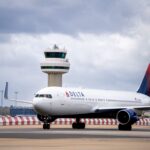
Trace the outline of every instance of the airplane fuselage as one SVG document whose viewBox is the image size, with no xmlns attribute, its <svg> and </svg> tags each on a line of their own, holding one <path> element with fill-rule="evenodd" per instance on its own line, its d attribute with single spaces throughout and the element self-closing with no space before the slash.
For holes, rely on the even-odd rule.
<svg viewBox="0 0 150 150">
<path fill-rule="evenodd" d="M 96 113 L 97 109 L 100 113 L 101 108 L 103 111 L 104 109 L 115 108 L 130 108 L 133 106 L 149 106 L 150 104 L 150 97 L 146 96 L 146 95 L 134 92 L 113 91 L 105 90 L 97 90 L 69 88 L 53 87 L 47 87 L 37 92 L 36 96 L 33 101 L 34 107 L 37 112 L 42 115 L 46 115 L 48 114 L 52 116 L 60 116 L 58 117 L 65 116 L 63 117 L 68 116 L 67 117 L 75 115 L 82 115 L 88 117 L 88 114 Z M 50 95 L 49 97 L 47 96 Z"/>
<path fill-rule="evenodd" d="M 133 124 L 139 120 L 139 116 L 141 116 L 143 111 L 150 110 L 150 63 L 146 72 L 142 82 L 137 92 L 112 91 L 108 90 L 96 90 L 88 89 L 74 88 L 52 87 L 47 87 L 38 91 L 33 101 L 34 102 L 20 101 L 23 102 L 32 104 L 37 114 L 38 119 L 43 122 L 43 129 L 50 129 L 50 123 L 56 120 L 54 119 L 67 117 L 68 118 L 76 118 L 76 122 L 73 123 L 72 126 L 73 129 L 85 129 L 85 123 L 79 121 L 82 118 L 116 118 L 119 124 L 118 127 L 119 130 L 131 130 Z M 6 83 L 4 98 L 8 99 L 8 83 Z"/>
</svg>

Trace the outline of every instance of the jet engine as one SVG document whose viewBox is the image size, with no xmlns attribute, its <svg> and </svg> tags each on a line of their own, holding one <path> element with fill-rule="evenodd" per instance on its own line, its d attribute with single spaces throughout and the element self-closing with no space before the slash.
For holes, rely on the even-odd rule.
<svg viewBox="0 0 150 150">
<path fill-rule="evenodd" d="M 136 112 L 131 109 L 122 109 L 124 110 L 120 110 L 117 114 L 117 119 L 121 125 L 126 125 L 130 124 L 131 125 L 135 123 L 135 122 L 139 120 L 138 116 L 137 116 Z"/>
</svg>

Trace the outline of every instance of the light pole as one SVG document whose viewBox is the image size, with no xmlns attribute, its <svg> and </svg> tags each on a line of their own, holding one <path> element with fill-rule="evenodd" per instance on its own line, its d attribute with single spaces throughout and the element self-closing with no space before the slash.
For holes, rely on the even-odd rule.
<svg viewBox="0 0 150 150">
<path fill-rule="evenodd" d="M 15 100 L 16 100 L 17 100 L 18 92 L 18 91 L 13 92 L 15 93 Z M 17 102 L 15 101 L 15 107 L 17 106 Z"/>
<path fill-rule="evenodd" d="M 1 107 L 3 107 L 3 90 L 0 91 L 1 93 Z"/>
</svg>

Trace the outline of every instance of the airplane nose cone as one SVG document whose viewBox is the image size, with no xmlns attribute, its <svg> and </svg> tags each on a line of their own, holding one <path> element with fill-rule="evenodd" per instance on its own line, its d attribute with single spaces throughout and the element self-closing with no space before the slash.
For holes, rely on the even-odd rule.
<svg viewBox="0 0 150 150">
<path fill-rule="evenodd" d="M 33 101 L 33 107 L 36 112 L 40 114 L 45 114 L 45 110 L 44 105 L 41 99 L 37 98 L 36 97 Z"/>
<path fill-rule="evenodd" d="M 41 98 L 34 98 L 33 101 L 33 107 L 34 109 L 38 114 L 47 115 L 51 113 L 52 113 L 52 108 L 49 101 L 45 99 Z"/>
<path fill-rule="evenodd" d="M 33 108 L 37 111 L 40 107 L 40 105 L 37 99 L 34 99 L 33 102 Z"/>
</svg>

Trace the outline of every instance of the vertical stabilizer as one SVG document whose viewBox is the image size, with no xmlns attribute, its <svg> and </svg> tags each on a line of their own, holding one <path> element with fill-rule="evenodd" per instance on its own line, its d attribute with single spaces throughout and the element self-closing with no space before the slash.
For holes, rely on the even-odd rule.
<svg viewBox="0 0 150 150">
<path fill-rule="evenodd" d="M 139 90 L 136 92 L 144 94 L 148 96 L 150 96 L 150 63 L 147 69 L 146 73 L 140 86 Z"/>
<path fill-rule="evenodd" d="M 6 82 L 4 94 L 4 98 L 7 99 L 8 99 L 8 82 Z"/>
</svg>

